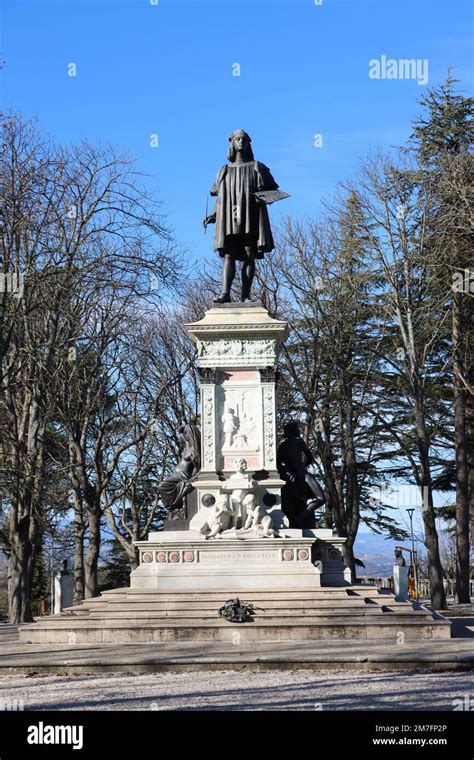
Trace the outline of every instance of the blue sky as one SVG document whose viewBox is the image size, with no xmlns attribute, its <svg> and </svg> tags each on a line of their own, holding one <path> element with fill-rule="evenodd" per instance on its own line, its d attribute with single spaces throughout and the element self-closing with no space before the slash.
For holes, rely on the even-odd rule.
<svg viewBox="0 0 474 760">
<path fill-rule="evenodd" d="M 92 141 L 102 140 L 127 149 L 139 158 L 141 168 L 154 176 L 149 183 L 158 192 L 177 238 L 188 248 L 191 258 L 199 258 L 212 250 L 212 234 L 204 236 L 201 224 L 208 190 L 226 154 L 228 134 L 239 126 L 251 133 L 256 157 L 269 165 L 279 185 L 293 196 L 271 208 L 274 221 L 282 214 L 317 214 L 319 200 L 333 192 L 337 182 L 352 174 L 360 158 L 373 146 L 387 147 L 403 142 L 409 136 L 411 119 L 420 111 L 416 101 L 427 89 L 413 80 L 370 80 L 369 60 L 382 57 L 428 59 L 430 87 L 440 82 L 451 64 L 467 93 L 472 86 L 472 18 L 465 0 L 324 0 L 321 6 L 310 0 L 224 0 L 216 1 L 148 0 L 0 0 L 0 54 L 7 64 L 0 76 L 2 110 L 12 107 L 27 116 L 36 115 L 47 131 L 59 141 L 68 142 L 84 137 Z M 314 134 L 322 134 L 323 147 L 314 147 Z M 151 134 L 158 134 L 159 148 L 150 147 Z M 70 62 L 77 66 L 76 77 L 67 76 Z M 234 63 L 240 64 L 240 76 L 232 76 Z"/>
</svg>

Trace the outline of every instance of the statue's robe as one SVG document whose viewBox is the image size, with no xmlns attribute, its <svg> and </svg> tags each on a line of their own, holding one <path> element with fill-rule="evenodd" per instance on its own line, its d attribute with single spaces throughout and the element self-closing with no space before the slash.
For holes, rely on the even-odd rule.
<svg viewBox="0 0 474 760">
<path fill-rule="evenodd" d="M 246 255 L 241 246 L 252 243 L 257 245 L 256 258 L 263 258 L 263 254 L 273 250 L 274 244 L 266 205 L 257 203 L 253 195 L 257 191 L 278 189 L 278 187 L 268 168 L 262 162 L 252 161 L 239 164 L 235 163 L 223 166 L 218 173 L 216 182 L 209 193 L 217 198 L 215 211 L 216 215 L 214 243 L 214 248 L 222 256 L 230 253 L 238 260 L 244 260 Z"/>
<path fill-rule="evenodd" d="M 193 490 L 193 483 L 201 467 L 200 453 L 201 447 L 201 437 L 199 427 L 194 425 L 184 425 L 179 430 L 180 437 L 184 446 L 180 461 L 171 473 L 162 481 L 158 485 L 157 489 L 165 506 L 170 510 L 180 509 L 183 505 L 183 498 Z"/>
<path fill-rule="evenodd" d="M 169 476 L 158 484 L 158 491 L 164 504 L 168 510 L 174 510 L 182 507 L 184 497 L 192 490 L 193 486 L 191 481 L 189 475 L 176 468 Z"/>
</svg>

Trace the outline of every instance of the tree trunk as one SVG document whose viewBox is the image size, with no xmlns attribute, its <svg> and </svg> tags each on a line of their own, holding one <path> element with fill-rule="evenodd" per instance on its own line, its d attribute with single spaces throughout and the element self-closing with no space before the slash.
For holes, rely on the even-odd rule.
<svg viewBox="0 0 474 760">
<path fill-rule="evenodd" d="M 461 379 L 464 375 L 464 371 L 462 355 L 462 337 L 461 330 L 463 322 L 462 315 L 462 293 L 456 290 L 453 294 L 452 310 L 453 314 L 453 359 L 454 381 L 454 435 L 456 470 L 456 602 L 461 603 L 470 603 L 469 584 L 470 565 L 469 556 L 469 499 L 466 416 L 466 393 Z"/>
<path fill-rule="evenodd" d="M 74 566 L 73 570 L 74 580 L 74 592 L 73 603 L 76 605 L 81 603 L 85 595 L 84 547 L 84 542 L 86 527 L 84 519 L 84 511 L 82 501 L 76 493 L 74 509 Z"/>
<path fill-rule="evenodd" d="M 130 555 L 130 563 L 131 571 L 133 571 L 138 568 L 139 564 L 139 554 L 138 550 L 135 546 L 134 549 L 133 556 Z"/>
<path fill-rule="evenodd" d="M 10 533 L 11 551 L 8 563 L 8 595 L 10 623 L 17 624 L 33 621 L 31 605 L 31 564 L 32 544 L 29 533 L 29 516 L 25 516 L 16 525 L 17 508 L 12 506 L 10 513 Z"/>
<path fill-rule="evenodd" d="M 440 558 L 438 535 L 436 525 L 433 498 L 433 493 L 429 454 L 429 443 L 425 425 L 423 404 L 418 395 L 418 388 L 415 382 L 415 408 L 420 466 L 420 480 L 422 503 L 422 514 L 424 526 L 428 563 L 428 575 L 430 587 L 431 602 L 435 610 L 446 609 L 446 598 L 443 581 L 443 571 Z"/>
<path fill-rule="evenodd" d="M 346 564 L 351 569 L 351 581 L 354 585 L 357 580 L 357 574 L 354 553 L 354 546 L 360 524 L 360 513 L 358 472 L 356 450 L 354 442 L 354 435 L 353 396 L 352 389 L 354 380 L 350 369 L 347 365 L 344 369 L 344 377 L 340 379 L 339 385 L 341 396 L 341 407 L 342 427 L 341 432 L 342 442 L 342 456 L 344 461 L 345 477 L 345 517 L 347 538 L 345 549 Z"/>
<path fill-rule="evenodd" d="M 10 467 L 16 474 L 8 519 L 9 525 L 9 538 L 11 549 L 8 562 L 8 594 L 10 623 L 32 622 L 31 592 L 35 561 L 36 521 L 41 510 L 41 500 L 40 495 L 43 476 L 44 452 L 44 427 L 40 404 L 40 394 L 37 389 L 26 394 L 22 402 L 22 411 L 23 427 L 21 434 L 14 440 L 8 453 Z M 14 403 L 10 394 L 10 406 L 14 409 Z"/>
<path fill-rule="evenodd" d="M 439 554 L 438 537 L 432 514 L 432 509 L 423 510 L 423 514 L 425 533 L 425 540 L 428 556 L 428 577 L 430 586 L 431 600 L 434 609 L 439 610 L 446 609 L 446 597 L 443 582 L 443 574 Z M 429 494 L 429 500 L 432 501 L 432 493 Z"/>
<path fill-rule="evenodd" d="M 84 567 L 85 573 L 85 598 L 95 597 L 99 595 L 98 588 L 98 564 L 100 549 L 101 536 L 100 523 L 102 514 L 100 508 L 96 504 L 92 508 L 87 507 L 88 512 L 89 540 L 88 549 Z"/>
<path fill-rule="evenodd" d="M 443 572 L 440 558 L 438 537 L 435 520 L 433 500 L 433 493 L 431 483 L 429 480 L 422 486 L 422 499 L 423 501 L 422 512 L 425 534 L 425 542 L 428 558 L 428 577 L 430 586 L 431 602 L 435 610 L 446 609 L 446 598 L 443 581 Z"/>
<path fill-rule="evenodd" d="M 354 554 L 354 537 L 348 537 L 344 545 L 344 563 L 345 567 L 349 567 L 351 571 L 351 583 L 354 584 L 356 583 L 356 568 Z"/>
<path fill-rule="evenodd" d="M 466 400 L 466 417 L 467 439 L 468 465 L 468 492 L 470 515 L 470 531 L 471 541 L 474 541 L 474 395 L 468 392 Z M 470 387 L 474 387 L 474 366 L 471 366 L 468 379 Z"/>
</svg>

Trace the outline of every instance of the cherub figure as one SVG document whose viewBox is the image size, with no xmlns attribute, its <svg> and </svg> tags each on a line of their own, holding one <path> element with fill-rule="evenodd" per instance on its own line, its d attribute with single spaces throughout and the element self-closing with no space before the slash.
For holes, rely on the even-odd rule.
<svg viewBox="0 0 474 760">
<path fill-rule="evenodd" d="M 237 487 L 232 491 L 231 498 L 234 514 L 235 512 L 235 527 L 239 528 L 244 524 L 246 517 L 244 503 L 244 498 L 247 492 L 247 487 Z M 233 464 L 235 471 L 229 478 L 229 485 L 233 480 L 238 482 L 235 485 L 240 486 L 244 478 L 250 486 L 250 480 L 247 474 L 247 461 L 243 458 L 236 458 Z"/>
<path fill-rule="evenodd" d="M 234 460 L 233 465 L 236 473 L 230 477 L 236 477 L 239 475 L 244 475 L 246 472 L 248 467 L 247 462 L 245 458 L 238 457 Z"/>
<path fill-rule="evenodd" d="M 217 499 L 214 509 L 214 513 L 209 522 L 206 522 L 201 528 L 201 533 L 205 535 L 206 539 L 213 538 L 223 531 L 228 529 L 232 526 L 232 522 L 235 515 L 234 511 L 231 505 L 229 505 L 229 500 L 227 494 L 220 494 Z"/>
<path fill-rule="evenodd" d="M 256 496 L 250 492 L 243 500 L 243 505 L 246 515 L 246 519 L 244 529 L 253 531 L 255 535 L 265 537 L 271 537 L 276 535 L 276 531 L 272 527 L 272 518 L 266 511 L 264 507 L 259 505 L 256 501 Z"/>
</svg>

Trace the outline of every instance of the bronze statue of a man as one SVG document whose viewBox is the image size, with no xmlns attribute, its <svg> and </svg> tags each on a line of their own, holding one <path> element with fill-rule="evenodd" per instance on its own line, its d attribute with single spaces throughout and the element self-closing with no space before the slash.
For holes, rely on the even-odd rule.
<svg viewBox="0 0 474 760">
<path fill-rule="evenodd" d="M 324 492 L 314 476 L 307 468 L 314 462 L 314 456 L 301 436 L 299 424 L 295 421 L 286 424 L 284 428 L 284 438 L 278 447 L 277 458 L 277 468 L 281 478 L 285 481 L 285 485 L 282 489 L 282 508 L 290 523 L 290 528 L 315 528 L 315 510 L 319 509 L 325 502 Z"/>
<path fill-rule="evenodd" d="M 203 223 L 206 228 L 209 223 L 215 223 L 214 248 L 223 259 L 222 292 L 213 302 L 226 303 L 231 301 L 230 293 L 236 270 L 236 261 L 242 261 L 242 283 L 241 302 L 249 302 L 255 271 L 255 260 L 263 258 L 263 254 L 273 250 L 274 244 L 265 201 L 256 197 L 255 192 L 277 190 L 278 186 L 267 167 L 261 162 L 254 160 L 250 136 L 242 129 L 233 132 L 228 139 L 231 143 L 227 157 L 229 162 L 218 171 L 216 182 L 211 189 L 210 194 L 218 197 L 214 212 L 205 218 Z"/>
</svg>

